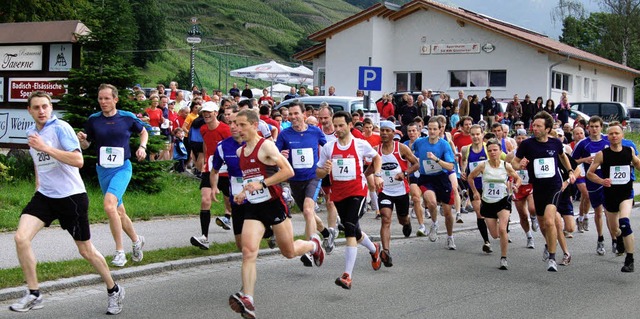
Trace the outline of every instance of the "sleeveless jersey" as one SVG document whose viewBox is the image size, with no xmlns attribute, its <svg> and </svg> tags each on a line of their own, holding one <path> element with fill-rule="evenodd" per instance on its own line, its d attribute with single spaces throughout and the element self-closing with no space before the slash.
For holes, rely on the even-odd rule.
<svg viewBox="0 0 640 319">
<path fill-rule="evenodd" d="M 265 140 L 264 138 L 261 138 L 253 150 L 248 156 L 243 153 L 247 145 L 243 145 L 240 149 L 239 164 L 243 177 L 243 182 L 245 185 L 251 182 L 259 182 L 273 175 L 277 170 L 277 166 L 268 166 L 261 162 L 258 157 L 259 150 Z M 279 185 L 271 185 L 266 190 L 262 189 L 251 192 L 246 191 L 246 198 L 250 203 L 255 204 L 278 199 L 281 198 L 282 190 Z"/>
<path fill-rule="evenodd" d="M 602 150 L 603 156 L 603 161 L 601 165 L 603 178 L 611 178 L 611 187 L 604 187 L 605 196 L 620 196 L 620 194 L 629 194 L 633 188 L 631 176 L 631 173 L 634 169 L 631 164 L 632 158 L 632 149 L 626 146 L 622 146 L 622 150 L 619 152 L 612 151 L 611 148 L 606 148 Z"/>
<path fill-rule="evenodd" d="M 330 160 L 332 161 L 331 182 L 331 197 L 334 202 L 340 201 L 348 197 L 355 196 L 360 196 L 367 197 L 367 192 L 366 183 L 363 177 L 362 164 L 363 160 L 356 150 L 356 138 L 352 138 L 350 145 L 346 150 L 340 150 L 337 139 L 333 144 Z M 361 142 L 366 143 L 363 139 Z"/>
<path fill-rule="evenodd" d="M 217 149 L 213 156 L 212 165 L 212 169 L 220 171 L 224 168 L 228 173 L 230 184 L 230 192 L 233 196 L 237 195 L 242 191 L 243 185 L 243 175 L 239 165 L 239 159 L 237 155 L 237 149 L 244 145 L 244 142 L 241 144 L 235 141 L 232 137 L 228 137 L 217 144 Z M 231 205 L 235 205 L 235 202 L 230 201 Z"/>
<path fill-rule="evenodd" d="M 476 168 L 479 164 L 488 159 L 488 156 L 486 151 L 486 147 L 487 146 L 483 145 L 482 150 L 478 153 L 474 152 L 471 145 L 467 148 L 467 175 Z M 483 184 L 482 183 L 482 173 L 474 179 L 474 182 L 476 189 L 482 189 Z"/>
<path fill-rule="evenodd" d="M 408 167 L 408 162 L 401 156 L 399 142 L 394 141 L 393 151 L 389 154 L 382 154 L 382 144 L 378 149 L 378 153 L 381 157 L 382 165 L 382 170 L 383 186 L 382 193 L 383 193 L 389 196 L 398 196 L 406 194 L 409 192 L 409 186 L 406 179 L 400 180 L 396 180 L 395 177 L 398 173 L 402 173 L 406 171 Z"/>
<path fill-rule="evenodd" d="M 491 167 L 488 159 L 485 163 L 482 180 L 483 184 L 482 193 L 482 201 L 489 203 L 495 203 L 501 200 L 508 195 L 507 186 L 508 175 L 506 169 L 505 162 L 501 160 L 500 161 L 498 168 Z"/>
</svg>

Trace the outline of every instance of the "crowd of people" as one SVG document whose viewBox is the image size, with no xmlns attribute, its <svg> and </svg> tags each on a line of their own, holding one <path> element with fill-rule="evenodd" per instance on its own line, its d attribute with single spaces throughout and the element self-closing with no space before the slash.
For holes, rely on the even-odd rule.
<svg viewBox="0 0 640 319">
<path fill-rule="evenodd" d="M 95 143 L 99 154 L 97 169 L 116 250 L 112 264 L 121 267 L 127 262 L 122 243 L 122 230 L 131 238 L 133 262 L 142 261 L 145 238 L 137 234 L 121 200 L 131 176 L 130 156 L 145 160 L 148 135 L 144 122 L 171 138 L 165 153 L 156 157 L 176 159 L 176 172 L 191 169 L 200 179 L 200 233 L 190 238 L 193 246 L 208 250 L 212 201 L 224 200 L 225 214 L 215 219 L 216 225 L 233 232 L 237 248 L 242 251 L 241 289 L 229 297 L 230 308 L 245 318 L 255 318 L 254 290 L 257 278 L 257 256 L 261 239 L 265 238 L 287 258 L 299 257 L 305 267 L 322 266 L 326 254 L 332 254 L 340 230 L 346 239 L 344 271 L 335 280 L 336 285 L 347 290 L 352 288 L 358 244 L 370 252 L 372 270 L 393 266 L 390 233 L 393 210 L 406 238 L 413 234 L 412 218 L 417 219 L 416 236 L 427 236 L 432 243 L 438 241 L 438 215 L 443 215 L 446 232 L 445 249 L 456 250 L 452 224 L 463 222 L 460 213 L 474 213 L 482 240 L 478 247 L 487 254 L 493 253 L 490 236 L 500 242 L 499 269 L 508 270 L 508 227 L 512 206 L 516 207 L 529 249 L 535 248 L 532 232 L 541 231 L 545 238 L 543 257 L 547 271 L 557 272 L 556 252 L 558 245 L 562 251 L 560 265 L 569 266 L 572 258 L 566 239 L 589 229 L 589 206 L 593 207 L 597 240 L 595 253 L 605 255 L 603 221 L 607 222 L 613 253 L 626 255 L 621 272 L 634 272 L 634 242 L 629 218 L 633 197 L 634 168 L 640 168 L 636 147 L 625 138 L 621 124 L 612 122 L 603 136 L 603 121 L 597 116 L 575 122 L 575 127 L 568 126 L 563 112 L 570 107 L 564 94 L 557 108 L 550 101 L 542 108 L 542 98 L 531 104 L 528 94 L 521 103 L 516 95 L 503 114 L 488 89 L 480 102 L 476 96 L 464 97 L 462 90 L 453 102 L 444 93 L 435 102 L 429 89 L 415 99 L 408 93 L 398 105 L 388 93 L 376 104 L 383 119 L 377 124 L 360 112 L 335 111 L 326 103 L 315 110 L 296 100 L 278 110 L 266 91 L 260 99 L 244 95 L 234 84 L 229 97 L 193 90 L 191 101 L 186 103 L 174 82 L 167 91 L 161 84 L 150 96 L 150 107 L 140 116 L 115 109 L 119 96 L 116 88 L 105 84 L 98 89 L 101 111 L 90 117 L 83 131 L 75 134 L 66 123 L 51 115 L 51 100 L 42 92 L 29 98 L 29 111 L 37 124 L 27 132 L 38 178 L 38 192 L 23 211 L 16 237 L 18 253 L 29 290 L 11 309 L 19 312 L 42 307 L 30 244 L 37 231 L 57 218 L 73 237 L 83 257 L 90 261 L 107 285 L 110 314 L 120 313 L 125 290 L 112 281 L 104 257 L 91 246 L 85 205 L 72 207 L 71 203 L 88 201 L 77 168 L 82 166 L 81 150 Z M 380 219 L 380 243 L 360 229 L 359 220 L 369 209 Z M 289 208 L 297 204 L 305 221 L 305 239 L 294 240 Z M 327 213 L 326 224 L 317 214 L 318 197 L 323 195 Z M 140 134 L 140 146 L 133 154 L 129 147 L 130 134 Z M 573 200 L 579 200 L 579 216 L 574 220 Z M 69 181 L 69 190 L 57 187 L 61 178 Z"/>
</svg>

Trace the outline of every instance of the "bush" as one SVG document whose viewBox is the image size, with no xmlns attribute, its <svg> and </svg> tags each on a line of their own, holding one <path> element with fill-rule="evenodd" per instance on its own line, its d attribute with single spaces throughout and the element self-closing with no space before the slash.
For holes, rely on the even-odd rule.
<svg viewBox="0 0 640 319">
<path fill-rule="evenodd" d="M 24 180 L 32 180 L 34 177 L 34 170 L 33 161 L 27 150 L 19 149 L 12 149 L 6 156 L 1 154 L 0 155 L 0 181 L 9 181 L 17 179 Z"/>
</svg>

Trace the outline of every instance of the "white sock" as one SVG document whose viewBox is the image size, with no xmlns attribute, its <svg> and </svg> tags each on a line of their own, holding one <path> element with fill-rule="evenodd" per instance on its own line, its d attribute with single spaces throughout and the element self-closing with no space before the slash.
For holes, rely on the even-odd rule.
<svg viewBox="0 0 640 319">
<path fill-rule="evenodd" d="M 530 229 L 526 234 L 527 238 L 532 238 L 533 236 L 532 232 Z"/>
<path fill-rule="evenodd" d="M 357 253 L 357 247 L 347 246 L 345 250 L 345 270 L 344 272 L 349 274 L 351 276 L 355 264 Z"/>
<path fill-rule="evenodd" d="M 370 253 L 375 253 L 376 249 L 375 245 L 371 242 L 370 238 L 363 232 L 362 231 L 362 236 L 363 236 L 362 240 L 360 244 L 367 248 L 368 249 Z"/>
<path fill-rule="evenodd" d="M 453 236 L 449 236 L 448 234 L 447 238 L 449 239 L 453 239 Z"/>
<path fill-rule="evenodd" d="M 316 242 L 311 240 L 310 242 L 313 244 L 313 249 L 309 252 L 312 254 L 316 253 L 319 247 L 318 246 Z"/>
</svg>

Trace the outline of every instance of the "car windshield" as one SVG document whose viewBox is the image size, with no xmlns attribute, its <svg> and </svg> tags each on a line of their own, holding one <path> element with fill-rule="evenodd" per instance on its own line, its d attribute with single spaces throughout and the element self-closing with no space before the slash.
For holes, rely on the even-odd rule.
<svg viewBox="0 0 640 319">
<path fill-rule="evenodd" d="M 640 109 L 633 109 L 629 108 L 628 111 L 630 119 L 631 118 L 640 118 Z"/>
</svg>

